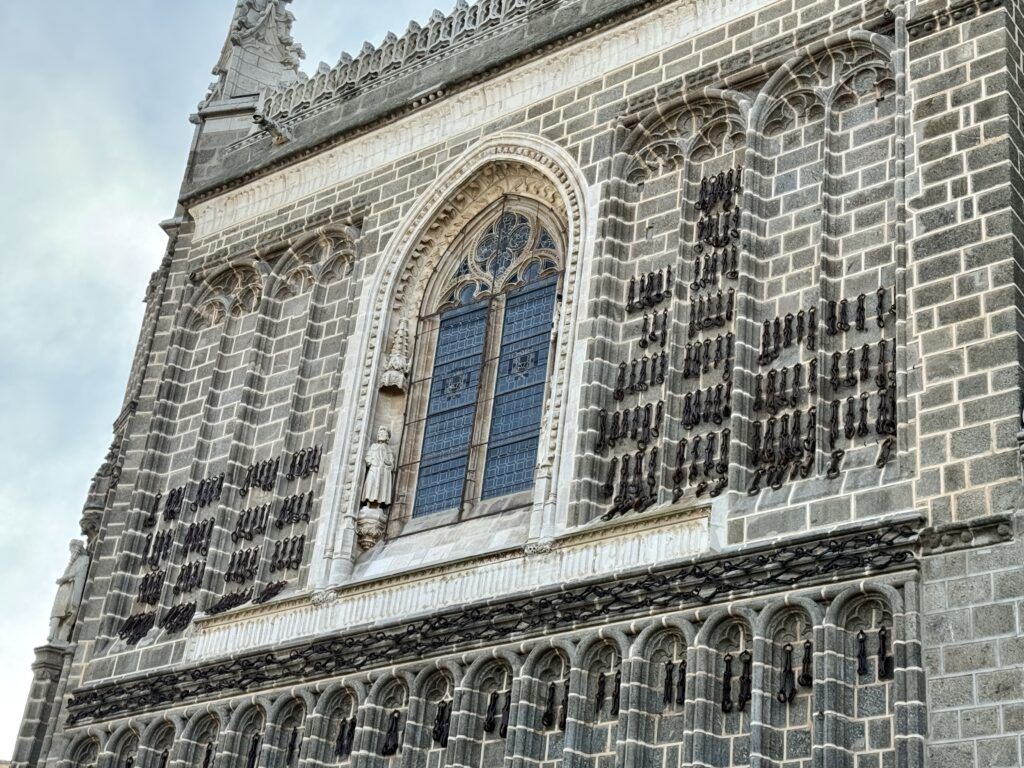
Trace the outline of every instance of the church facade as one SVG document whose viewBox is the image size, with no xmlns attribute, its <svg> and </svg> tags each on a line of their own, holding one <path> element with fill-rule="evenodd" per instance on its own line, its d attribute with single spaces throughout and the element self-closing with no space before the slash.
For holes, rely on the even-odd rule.
<svg viewBox="0 0 1024 768">
<path fill-rule="evenodd" d="M 239 0 L 210 91 L 202 102 L 165 254 L 146 291 L 146 315 L 110 451 L 92 484 L 35 672 L 13 763 L 18 768 L 639 767 L 894 768 L 1021 765 L 1024 730 L 1024 554 L 1020 530 L 1022 426 L 1024 12 L 1003 0 L 478 0 L 303 75 L 288 0 Z"/>
</svg>

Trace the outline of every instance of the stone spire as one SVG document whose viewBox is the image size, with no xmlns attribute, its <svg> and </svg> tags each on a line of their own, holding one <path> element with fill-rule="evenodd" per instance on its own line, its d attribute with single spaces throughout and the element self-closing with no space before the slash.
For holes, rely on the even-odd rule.
<svg viewBox="0 0 1024 768">
<path fill-rule="evenodd" d="M 299 69 L 300 60 L 306 55 L 290 34 L 295 16 L 286 8 L 293 0 L 238 0 L 229 34 L 213 72 L 217 77 L 206 99 L 207 103 L 257 94 L 270 87 L 284 87 L 307 78 Z"/>
</svg>

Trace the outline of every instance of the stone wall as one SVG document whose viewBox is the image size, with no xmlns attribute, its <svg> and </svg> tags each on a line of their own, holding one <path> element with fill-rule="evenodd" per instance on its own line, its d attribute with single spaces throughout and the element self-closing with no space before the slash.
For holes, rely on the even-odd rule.
<svg viewBox="0 0 1024 768">
<path fill-rule="evenodd" d="M 259 99 L 228 105 L 213 94 L 199 115 L 199 137 L 170 249 L 147 294 L 149 309 L 110 460 L 89 497 L 92 572 L 64 672 L 40 687 L 28 709 L 17 764 L 188 766 L 231 758 L 237 765 L 387 765 L 628 765 L 775 766 L 1016 765 L 1022 722 L 1017 511 L 1020 495 L 1020 130 L 1021 20 L 1001 3 L 736 3 L 584 3 L 590 28 L 535 57 L 498 42 L 487 63 L 455 45 L 437 61 L 468 76 L 460 87 L 433 99 L 385 114 L 356 111 L 359 132 L 295 108 L 270 114 L 290 136 L 248 127 Z M 383 425 L 406 466 L 420 454 L 405 420 L 424 404 L 416 387 L 380 385 L 401 328 L 410 329 L 413 379 L 425 368 L 419 324 L 463 230 L 504 199 L 527 201 L 563 228 L 559 296 L 534 488 L 518 506 L 444 526 L 410 519 L 411 485 L 401 483 L 384 539 L 362 524 L 364 454 Z M 523 30 L 576 4 L 522 4 Z M 220 185 L 196 193 L 200 175 Z"/>
</svg>

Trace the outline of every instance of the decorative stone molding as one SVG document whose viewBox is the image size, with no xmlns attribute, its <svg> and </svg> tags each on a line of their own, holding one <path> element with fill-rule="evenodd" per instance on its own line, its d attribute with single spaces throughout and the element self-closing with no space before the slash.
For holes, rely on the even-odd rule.
<svg viewBox="0 0 1024 768">
<path fill-rule="evenodd" d="M 957 24 L 969 21 L 979 15 L 1005 6 L 1003 0 L 969 0 L 966 2 L 956 3 L 947 8 L 942 9 L 908 21 L 907 27 L 910 38 L 914 40 L 923 38 Z"/>
<path fill-rule="evenodd" d="M 957 521 L 927 528 L 922 531 L 920 536 L 921 556 L 933 556 L 968 549 L 980 548 L 1008 542 L 1014 540 L 1012 515 L 1004 514 L 991 516 L 965 521 Z"/>
<path fill-rule="evenodd" d="M 732 0 L 712 3 L 680 0 L 652 13 L 527 64 L 409 116 L 281 170 L 248 183 L 244 186 L 190 206 L 198 242 L 227 228 L 255 218 L 432 145 L 483 126 L 507 114 L 591 80 L 749 12 L 763 5 L 763 0 Z"/>
<path fill-rule="evenodd" d="M 442 651 L 450 653 L 496 642 L 508 642 L 585 626 L 594 626 L 666 610 L 713 604 L 739 592 L 754 596 L 799 585 L 805 588 L 854 576 L 864 578 L 914 566 L 915 526 L 899 522 L 871 530 L 851 531 L 825 539 L 805 539 L 745 552 L 630 569 L 610 583 L 602 576 L 536 591 L 522 598 L 479 602 L 440 613 L 433 609 L 420 618 L 404 619 L 390 625 L 379 623 L 366 630 L 235 657 L 187 671 L 151 672 L 142 677 L 92 685 L 74 691 L 68 705 L 69 725 L 106 720 L 120 715 L 271 687 L 311 681 L 419 659 Z"/>
<path fill-rule="evenodd" d="M 321 590 L 323 591 L 315 592 L 310 598 L 310 603 L 315 606 L 319 607 L 329 605 L 337 601 L 338 599 L 338 594 L 333 590 Z"/>
<path fill-rule="evenodd" d="M 528 556 L 548 555 L 555 551 L 557 547 L 557 543 L 551 540 L 538 540 L 540 541 L 530 542 L 525 545 L 523 549 L 524 553 Z"/>
<path fill-rule="evenodd" d="M 244 651 L 256 642 L 283 642 L 287 639 L 399 619 L 405 615 L 430 612 L 440 605 L 464 605 L 480 599 L 496 599 L 512 593 L 527 593 L 544 587 L 594 577 L 606 568 L 623 571 L 641 565 L 651 566 L 708 551 L 707 509 L 694 512 L 671 513 L 600 526 L 552 540 L 542 558 L 543 544 L 463 562 L 410 572 L 386 579 L 375 579 L 334 590 L 339 600 L 327 610 L 314 610 L 305 599 L 287 600 L 266 610 L 244 609 L 225 616 L 200 619 L 186 653 L 190 660 L 199 661 Z"/>
<path fill-rule="evenodd" d="M 551 5 L 557 0 L 480 0 L 471 6 L 461 0 L 449 16 L 435 10 L 425 27 L 411 21 L 405 34 L 399 37 L 389 32 L 379 49 L 367 42 L 356 57 L 343 53 L 336 67 L 320 71 L 308 81 L 272 90 L 264 95 L 263 110 L 266 115 L 281 118 L 290 116 L 322 102 L 340 96 L 350 98 L 360 89 L 383 80 L 391 81 L 407 75 L 405 68 L 413 64 L 420 68 L 431 58 L 456 55 L 456 49 L 524 22 L 536 9 Z"/>
</svg>

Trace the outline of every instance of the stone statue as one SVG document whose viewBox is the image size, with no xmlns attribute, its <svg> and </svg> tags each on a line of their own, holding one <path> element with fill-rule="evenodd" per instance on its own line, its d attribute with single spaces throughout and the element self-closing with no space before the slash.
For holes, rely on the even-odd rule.
<svg viewBox="0 0 1024 768">
<path fill-rule="evenodd" d="M 391 347 L 381 379 L 381 389 L 399 392 L 404 392 L 406 388 L 407 376 L 411 368 L 409 353 L 408 324 L 406 319 L 402 317 L 391 341 Z"/>
<path fill-rule="evenodd" d="M 51 618 L 48 641 L 53 642 L 66 642 L 70 639 L 73 623 L 82 599 L 89 560 L 85 545 L 79 539 L 72 539 L 69 546 L 70 558 L 64 573 L 57 581 L 58 588 L 51 612 Z"/>
<path fill-rule="evenodd" d="M 394 451 L 390 447 L 391 432 L 388 428 L 383 426 L 378 429 L 377 442 L 368 450 L 365 461 L 367 467 L 363 492 L 363 501 L 365 505 L 377 507 L 388 507 L 392 502 L 392 497 L 396 458 Z"/>
<path fill-rule="evenodd" d="M 367 469 L 363 489 L 363 503 L 357 521 L 357 537 L 360 547 L 366 550 L 376 545 L 383 537 L 386 527 L 386 518 L 385 509 L 392 504 L 396 457 L 390 446 L 391 433 L 388 428 L 381 426 L 378 431 L 377 442 L 368 450 L 365 461 Z"/>
</svg>

